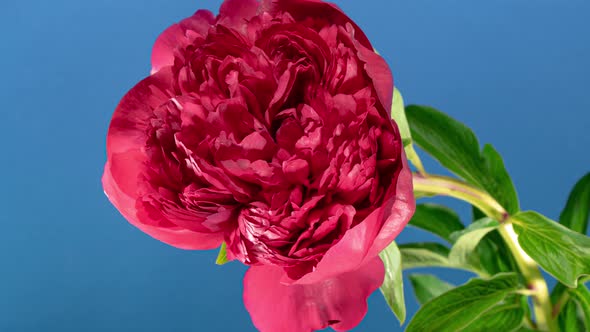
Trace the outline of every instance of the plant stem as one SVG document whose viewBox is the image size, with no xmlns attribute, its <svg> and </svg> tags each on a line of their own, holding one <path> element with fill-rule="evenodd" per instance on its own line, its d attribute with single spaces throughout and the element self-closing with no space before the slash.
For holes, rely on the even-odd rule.
<svg viewBox="0 0 590 332">
<path fill-rule="evenodd" d="M 500 226 L 498 230 L 513 254 L 516 262 L 526 282 L 528 289 L 533 292 L 533 308 L 537 325 L 541 330 L 552 331 L 558 331 L 552 316 L 552 308 L 547 285 L 536 263 L 520 246 L 518 242 L 518 236 L 515 231 L 511 222 L 506 222 Z"/>
<path fill-rule="evenodd" d="M 508 215 L 502 206 L 493 198 L 488 194 L 461 181 L 451 178 L 442 176 L 418 174 L 414 173 L 413 179 L 414 191 L 431 195 L 440 195 L 452 197 L 465 201 L 475 206 L 488 216 L 501 222 L 503 222 L 507 219 Z"/>
<path fill-rule="evenodd" d="M 414 174 L 414 192 L 430 195 L 442 195 L 456 198 L 465 201 L 478 208 L 486 215 L 500 222 L 499 232 L 510 249 L 526 283 L 527 287 L 532 293 L 535 317 L 538 328 L 545 331 L 558 331 L 556 324 L 552 317 L 552 309 L 547 286 L 536 263 L 519 245 L 518 236 L 515 232 L 508 213 L 496 200 L 487 193 L 464 182 L 448 177 L 423 174 Z"/>
</svg>

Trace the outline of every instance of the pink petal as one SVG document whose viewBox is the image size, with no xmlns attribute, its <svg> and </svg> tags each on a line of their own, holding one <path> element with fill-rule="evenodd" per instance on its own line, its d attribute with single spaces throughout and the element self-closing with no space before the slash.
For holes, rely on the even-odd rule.
<svg viewBox="0 0 590 332">
<path fill-rule="evenodd" d="M 111 171 L 112 166 L 108 162 L 105 167 L 105 171 L 102 180 L 103 186 L 105 193 L 111 202 L 131 224 L 138 228 L 145 233 L 160 241 L 181 249 L 194 250 L 202 250 L 213 249 L 219 247 L 223 240 L 223 233 L 209 233 L 207 234 L 194 232 L 183 228 L 165 228 L 152 226 L 153 222 L 149 222 L 145 223 L 137 218 L 136 202 L 136 198 L 126 194 L 117 183 Z M 128 182 L 126 189 L 130 190 Z M 120 178 L 124 174 L 118 174 Z"/>
<path fill-rule="evenodd" d="M 371 260 L 390 244 L 406 225 L 414 213 L 415 205 L 411 172 L 404 154 L 402 152 L 403 164 L 395 188 L 391 188 L 388 194 L 389 200 L 385 201 L 381 207 L 373 212 L 362 222 L 348 231 L 338 243 L 328 250 L 314 271 L 295 281 L 286 276 L 281 280 L 285 283 L 304 284 L 312 284 L 329 279 L 339 274 L 355 270 L 360 266 Z"/>
<path fill-rule="evenodd" d="M 259 2 L 255 0 L 225 0 L 221 6 L 219 12 L 218 23 L 240 30 L 251 18 L 257 14 L 259 6 Z"/>
<path fill-rule="evenodd" d="M 187 31 L 192 31 L 204 38 L 207 34 L 209 28 L 215 21 L 213 14 L 209 11 L 205 10 L 199 10 L 192 16 L 185 19 L 180 22 L 169 27 L 157 38 L 152 51 L 152 74 L 164 67 L 174 65 L 175 49 L 182 49 L 189 45 L 195 37 L 189 38 Z"/>
<path fill-rule="evenodd" d="M 157 222 L 150 220 L 140 220 L 137 209 L 142 204 L 136 204 L 140 194 L 141 174 L 147 157 L 143 151 L 147 139 L 145 128 L 154 108 L 165 102 L 169 98 L 166 91 L 171 76 L 168 70 L 162 70 L 157 73 L 143 80 L 127 93 L 118 106 L 111 122 L 107 138 L 107 162 L 102 180 L 105 193 L 113 204 L 129 222 L 149 235 L 163 242 L 182 249 L 210 249 L 220 246 L 223 239 L 222 233 L 215 233 L 207 234 L 194 232 L 180 227 L 156 227 Z M 140 215 L 149 215 L 147 212 Z"/>
<path fill-rule="evenodd" d="M 309 332 L 323 329 L 329 326 L 338 331 L 349 330 L 355 327 L 363 318 L 367 311 L 367 297 L 381 285 L 384 279 L 384 267 L 380 258 L 376 257 L 358 269 L 314 284 L 288 286 L 280 283 L 285 272 L 280 267 L 266 266 L 253 266 L 248 270 L 244 279 L 244 302 L 255 326 L 262 332 Z"/>
<path fill-rule="evenodd" d="M 360 27 L 349 18 L 337 5 L 321 0 L 263 0 L 262 9 L 272 13 L 281 12 L 288 12 L 296 21 L 301 22 L 308 18 L 322 19 L 333 24 L 345 26 L 348 22 L 355 28 L 355 38 L 363 45 L 367 48 L 372 49 L 372 45 Z"/>
<path fill-rule="evenodd" d="M 358 52 L 357 55 L 361 61 L 365 62 L 365 69 L 368 75 L 373 81 L 375 89 L 383 107 L 384 107 L 388 115 L 392 105 L 393 91 L 394 85 L 392 73 L 389 67 L 383 58 L 372 50 L 367 48 L 363 45 L 361 45 L 357 42 L 354 42 Z"/>
<path fill-rule="evenodd" d="M 374 240 L 370 250 L 367 256 L 370 257 L 378 255 L 382 251 L 394 240 L 407 224 L 413 215 L 415 210 L 416 205 L 413 189 L 412 174 L 405 154 L 402 149 L 402 161 L 403 165 L 398 178 L 395 193 L 395 200 L 390 208 L 392 212 L 383 225 L 378 235 Z"/>
<path fill-rule="evenodd" d="M 120 102 L 115 111 L 112 118 L 107 136 L 107 155 L 124 152 L 134 149 L 141 149 L 145 144 L 146 140 L 145 134 L 148 123 L 153 114 L 153 110 L 167 101 L 171 98 L 171 94 L 168 90 L 173 82 L 173 76 L 171 70 L 163 70 L 142 80 L 125 95 Z"/>
</svg>

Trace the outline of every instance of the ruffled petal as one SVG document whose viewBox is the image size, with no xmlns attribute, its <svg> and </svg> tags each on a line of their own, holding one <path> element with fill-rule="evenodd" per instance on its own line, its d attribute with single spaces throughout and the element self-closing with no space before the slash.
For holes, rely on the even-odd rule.
<svg viewBox="0 0 590 332">
<path fill-rule="evenodd" d="M 259 2 L 256 0 L 225 0 L 223 4 L 221 5 L 218 18 L 218 23 L 230 27 L 240 30 L 251 18 L 257 14 L 259 7 Z"/>
<path fill-rule="evenodd" d="M 153 115 L 153 110 L 167 101 L 171 98 L 172 93 L 169 89 L 173 82 L 173 73 L 169 70 L 163 70 L 142 80 L 123 97 L 116 109 L 111 120 L 107 137 L 107 155 L 125 152 L 131 150 L 139 150 L 145 145 L 146 139 L 146 130 L 150 119 Z"/>
<path fill-rule="evenodd" d="M 348 17 L 337 5 L 321 0 L 263 0 L 262 6 L 263 10 L 271 13 L 284 12 L 288 13 L 298 22 L 303 22 L 307 18 L 313 18 L 334 24 L 344 26 L 351 24 L 355 30 L 355 38 L 364 46 L 369 49 L 373 48 L 369 40 L 359 26 Z"/>
<path fill-rule="evenodd" d="M 314 271 L 297 280 L 291 280 L 286 276 L 281 280 L 285 283 L 304 284 L 311 284 L 332 278 L 333 276 L 355 270 L 360 266 L 373 259 L 395 239 L 411 218 L 415 210 L 415 201 L 413 195 L 413 189 L 411 172 L 404 154 L 402 152 L 402 168 L 398 177 L 396 186 L 391 188 L 387 195 L 389 199 L 384 202 L 382 206 L 374 211 L 363 221 L 348 231 L 338 243 L 328 250 Z"/>
<path fill-rule="evenodd" d="M 206 10 L 199 10 L 192 16 L 185 19 L 178 23 L 171 26 L 164 31 L 157 39 L 152 50 L 152 74 L 164 67 L 174 65 L 175 53 L 178 49 L 184 49 L 194 41 L 195 37 L 199 36 L 203 38 L 206 36 L 209 29 L 215 22 L 215 18 L 211 12 Z"/>
<path fill-rule="evenodd" d="M 194 250 L 206 250 L 216 248 L 220 246 L 223 240 L 223 233 L 198 233 L 179 227 L 171 228 L 167 228 L 152 226 L 153 222 L 145 223 L 138 219 L 137 214 L 136 203 L 137 199 L 126 194 L 117 183 L 114 178 L 125 179 L 125 174 L 119 172 L 117 177 L 113 176 L 111 163 L 109 161 L 105 167 L 105 171 L 102 180 L 103 186 L 105 193 L 111 202 L 130 223 L 145 233 L 160 241 L 181 249 Z M 127 183 L 123 187 L 129 190 L 129 185 L 133 186 L 132 180 Z M 131 169 L 126 169 L 130 173 L 127 177 L 131 178 L 135 175 Z M 131 154 L 125 157 L 133 159 Z"/>
<path fill-rule="evenodd" d="M 199 233 L 175 226 L 155 226 L 159 223 L 154 220 L 149 220 L 149 213 L 138 213 L 142 206 L 138 203 L 145 164 L 147 157 L 145 153 L 146 133 L 147 124 L 154 109 L 169 99 L 169 94 L 166 90 L 170 83 L 171 73 L 167 70 L 162 70 L 157 73 L 145 79 L 138 84 L 122 99 L 113 116 L 107 138 L 107 155 L 108 159 L 102 180 L 105 192 L 109 199 L 130 223 L 151 236 L 163 242 L 182 249 L 210 249 L 220 246 L 223 239 L 223 233 Z"/>
<path fill-rule="evenodd" d="M 387 112 L 391 109 L 393 89 L 393 79 L 389 67 L 383 58 L 373 51 L 373 47 L 367 37 L 359 26 L 354 22 L 334 4 L 325 2 L 322 0 L 264 0 L 262 7 L 272 13 L 279 11 L 287 12 L 294 17 L 296 21 L 302 22 L 307 18 L 315 18 L 320 21 L 322 20 L 345 27 L 348 25 L 352 28 L 355 42 L 359 58 L 365 63 L 365 69 L 374 83 L 376 91 L 381 102 Z"/>
<path fill-rule="evenodd" d="M 270 266 L 253 266 L 248 270 L 244 279 L 244 299 L 245 305 L 252 318 L 254 324 L 261 332 L 309 332 L 323 329 L 329 326 L 338 331 L 351 330 L 363 319 L 367 311 L 367 297 L 381 285 L 384 279 L 384 267 L 380 258 L 376 257 L 358 269 L 314 284 L 284 286 L 280 281 L 285 273 L 281 268 Z"/>
<path fill-rule="evenodd" d="M 359 59 L 365 63 L 365 69 L 367 74 L 372 80 L 378 97 L 386 112 L 390 112 L 392 106 L 393 90 L 394 86 L 393 77 L 390 69 L 385 60 L 379 55 L 374 52 L 373 49 L 369 49 L 357 41 L 355 41 L 355 46 L 357 49 Z"/>
<path fill-rule="evenodd" d="M 416 204 L 413 189 L 412 174 L 405 154 L 402 150 L 401 156 L 403 165 L 397 180 L 395 191 L 395 199 L 390 207 L 391 213 L 382 226 L 378 235 L 374 240 L 370 250 L 369 251 L 367 257 L 372 257 L 377 255 L 387 247 L 399 234 L 407 224 L 415 212 Z"/>
</svg>

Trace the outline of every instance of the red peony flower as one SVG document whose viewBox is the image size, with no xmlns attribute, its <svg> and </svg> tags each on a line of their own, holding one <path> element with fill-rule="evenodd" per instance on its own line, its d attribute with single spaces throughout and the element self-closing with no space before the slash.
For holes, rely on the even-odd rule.
<svg viewBox="0 0 590 332">
<path fill-rule="evenodd" d="M 107 143 L 108 158 L 103 179 L 104 189 L 110 200 L 131 223 L 156 239 L 182 249 L 213 249 L 226 242 L 228 256 L 250 266 L 244 280 L 244 302 L 256 327 L 262 331 L 279 332 L 313 331 L 331 326 L 337 330 L 351 329 L 361 321 L 367 310 L 367 297 L 383 283 L 384 267 L 378 255 L 393 240 L 406 224 L 414 211 L 411 177 L 397 126 L 389 117 L 393 87 L 392 77 L 386 62 L 376 53 L 361 29 L 334 5 L 317 0 L 225 0 L 216 18 L 208 11 L 201 11 L 169 28 L 157 39 L 152 56 L 152 74 L 129 91 L 116 110 L 109 129 Z"/>
</svg>

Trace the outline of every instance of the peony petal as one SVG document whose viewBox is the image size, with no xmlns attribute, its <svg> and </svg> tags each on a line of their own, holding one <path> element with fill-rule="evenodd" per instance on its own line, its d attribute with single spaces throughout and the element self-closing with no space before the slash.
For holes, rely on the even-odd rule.
<svg viewBox="0 0 590 332">
<path fill-rule="evenodd" d="M 358 267 L 377 256 L 386 246 L 390 244 L 406 225 L 414 213 L 415 207 L 411 172 L 404 153 L 402 151 L 402 168 L 398 177 L 396 186 L 387 193 L 388 198 L 381 207 L 374 211 L 363 221 L 353 228 L 349 230 L 337 244 L 328 250 L 314 271 L 295 281 L 286 276 L 281 280 L 285 283 L 304 284 L 311 284 L 329 279 L 336 275 L 357 269 Z"/>
<path fill-rule="evenodd" d="M 280 282 L 285 272 L 281 268 L 272 266 L 252 266 L 247 272 L 244 279 L 244 302 L 255 326 L 262 332 L 309 332 L 323 329 L 329 326 L 338 331 L 349 330 L 355 327 L 363 318 L 367 311 L 367 297 L 383 283 L 385 273 L 383 264 L 380 257 L 376 257 L 357 270 L 342 274 L 330 279 L 313 284 L 299 285 L 285 285 Z"/>
<path fill-rule="evenodd" d="M 349 18 L 337 5 L 319 0 L 264 0 L 262 4 L 263 10 L 273 13 L 282 12 L 287 12 L 298 22 L 304 22 L 306 18 L 316 18 L 316 21 L 321 20 L 330 24 L 340 25 L 345 26 L 348 22 L 355 28 L 355 38 L 368 49 L 372 49 L 372 45 L 360 27 Z"/>
<path fill-rule="evenodd" d="M 357 49 L 359 59 L 365 63 L 365 69 L 368 75 L 372 80 L 378 97 L 386 112 L 386 116 L 388 116 L 392 106 L 393 90 L 394 86 L 393 77 L 390 69 L 385 60 L 371 49 L 369 49 L 355 41 L 355 45 Z"/>
<path fill-rule="evenodd" d="M 140 82 L 134 87 L 122 98 L 113 115 L 107 136 L 107 156 L 132 150 L 139 150 L 144 147 L 146 140 L 146 130 L 150 119 L 153 115 L 153 110 L 168 101 L 171 97 L 171 93 L 168 88 L 172 85 L 173 73 L 169 70 L 162 70 L 155 74 L 146 78 Z"/>
<path fill-rule="evenodd" d="M 193 31 L 204 38 L 207 34 L 209 27 L 216 22 L 213 15 L 210 11 L 204 10 L 199 10 L 192 16 L 185 19 L 180 22 L 169 27 L 158 37 L 153 47 L 151 60 L 152 64 L 152 74 L 164 67 L 174 65 L 175 50 L 184 48 L 190 44 L 194 37 L 189 38 L 188 30 Z"/>
<path fill-rule="evenodd" d="M 223 4 L 221 5 L 218 18 L 218 23 L 230 27 L 240 30 L 251 18 L 257 14 L 259 7 L 259 2 L 256 0 L 225 0 Z"/>
<path fill-rule="evenodd" d="M 413 215 L 415 210 L 415 199 L 413 191 L 412 173 L 407 161 L 406 156 L 402 149 L 402 161 L 403 165 L 397 180 L 395 192 L 395 200 L 391 208 L 392 212 L 385 222 L 380 231 L 378 236 L 374 240 L 370 250 L 367 256 L 370 257 L 377 255 L 389 245 L 397 236 L 407 224 Z"/>
<path fill-rule="evenodd" d="M 108 162 L 105 167 L 105 171 L 102 180 L 103 186 L 105 193 L 111 202 L 130 223 L 145 233 L 160 241 L 181 249 L 194 250 L 204 250 L 213 249 L 219 247 L 223 241 L 223 233 L 199 233 L 180 228 L 167 228 L 157 227 L 141 222 L 137 217 L 136 202 L 136 198 L 128 195 L 121 189 L 115 180 L 111 171 L 112 166 Z"/>
<path fill-rule="evenodd" d="M 146 140 L 146 126 L 154 109 L 169 99 L 169 95 L 166 91 L 171 76 L 169 70 L 164 69 L 143 80 L 127 93 L 118 106 L 111 122 L 107 138 L 107 162 L 102 180 L 105 192 L 109 199 L 129 222 L 151 236 L 163 242 L 182 249 L 210 249 L 220 246 L 223 239 L 223 233 L 199 233 L 178 227 L 156 227 L 157 223 L 152 220 L 139 220 L 137 208 L 142 205 L 137 204 L 140 193 L 142 174 L 147 157 L 144 151 Z M 140 215 L 149 215 L 147 212 Z"/>
</svg>

